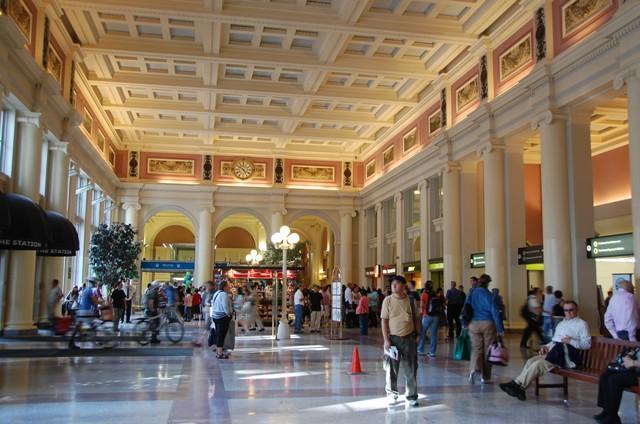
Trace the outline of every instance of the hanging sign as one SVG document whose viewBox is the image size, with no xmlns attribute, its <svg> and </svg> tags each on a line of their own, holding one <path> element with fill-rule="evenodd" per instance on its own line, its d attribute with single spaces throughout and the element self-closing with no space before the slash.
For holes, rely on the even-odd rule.
<svg viewBox="0 0 640 424">
<path fill-rule="evenodd" d="M 607 257 L 630 256 L 634 255 L 633 246 L 633 233 L 626 233 L 624 234 L 620 234 L 608 236 L 589 238 L 586 243 L 587 257 L 590 258 Z"/>
<path fill-rule="evenodd" d="M 486 264 L 485 256 L 484 252 L 480 252 L 478 253 L 474 253 L 470 255 L 470 267 L 473 268 L 484 268 Z"/>
<path fill-rule="evenodd" d="M 539 264 L 544 263 L 543 246 L 539 245 L 537 246 L 531 246 L 518 248 L 518 264 L 522 265 L 535 264 Z"/>
</svg>

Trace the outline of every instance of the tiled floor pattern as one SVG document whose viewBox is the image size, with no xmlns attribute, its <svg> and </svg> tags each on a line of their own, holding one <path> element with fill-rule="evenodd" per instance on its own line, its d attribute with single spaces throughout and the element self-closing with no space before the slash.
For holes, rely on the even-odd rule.
<svg viewBox="0 0 640 424">
<path fill-rule="evenodd" d="M 285 342 L 276 342 L 264 336 L 238 337 L 236 349 L 229 361 L 218 361 L 210 351 L 198 348 L 193 357 L 97 357 L 38 359 L 0 359 L 0 423 L 133 423 L 137 424 L 182 423 L 251 424 L 426 423 L 494 424 L 505 423 L 593 423 L 591 416 L 599 411 L 595 406 L 596 386 L 577 382 L 570 383 L 570 402 L 567 407 L 559 400 L 560 390 L 548 388 L 537 401 L 529 389 L 527 403 L 507 396 L 496 385 L 472 386 L 467 382 L 468 362 L 457 362 L 450 359 L 451 344 L 440 343 L 436 360 L 420 356 L 419 379 L 420 407 L 407 409 L 402 401 L 388 408 L 385 397 L 379 333 L 374 330 L 370 336 L 362 337 L 349 330 L 347 340 L 336 342 L 319 335 L 307 335 Z M 513 356 L 508 368 L 494 368 L 494 379 L 498 382 L 506 381 L 519 371 L 524 359 L 517 347 L 516 335 L 507 339 Z M 638 422 L 635 396 L 625 395 L 622 413 L 624 424 Z M 364 375 L 352 376 L 348 374 L 354 345 L 359 347 Z"/>
</svg>

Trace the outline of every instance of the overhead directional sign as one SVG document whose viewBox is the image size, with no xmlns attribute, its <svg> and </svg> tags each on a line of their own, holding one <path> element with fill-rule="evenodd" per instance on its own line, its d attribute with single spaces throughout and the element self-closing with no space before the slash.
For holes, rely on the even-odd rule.
<svg viewBox="0 0 640 424">
<path fill-rule="evenodd" d="M 480 252 L 478 253 L 474 253 L 470 255 L 470 267 L 473 268 L 484 268 L 486 264 L 485 256 L 484 252 Z"/>
<path fill-rule="evenodd" d="M 544 262 L 543 248 L 542 244 L 537 246 L 530 246 L 518 248 L 518 264 L 522 265 L 533 264 L 540 264 Z"/>
<path fill-rule="evenodd" d="M 194 262 L 188 261 L 141 261 L 141 270 L 144 272 L 179 272 L 194 271 Z"/>
<path fill-rule="evenodd" d="M 590 258 L 606 257 L 629 256 L 634 255 L 633 246 L 633 233 L 624 233 L 626 234 L 621 234 L 599 237 L 589 238 L 586 242 L 587 257 Z"/>
</svg>

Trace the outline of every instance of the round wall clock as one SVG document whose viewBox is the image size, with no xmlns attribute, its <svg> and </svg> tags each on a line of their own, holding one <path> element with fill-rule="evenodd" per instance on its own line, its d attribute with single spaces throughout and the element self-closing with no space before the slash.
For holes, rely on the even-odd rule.
<svg viewBox="0 0 640 424">
<path fill-rule="evenodd" d="M 254 172 L 254 166 L 252 162 L 248 160 L 244 159 L 240 159 L 233 163 L 233 172 L 236 177 L 242 180 L 246 180 L 252 176 Z"/>
</svg>

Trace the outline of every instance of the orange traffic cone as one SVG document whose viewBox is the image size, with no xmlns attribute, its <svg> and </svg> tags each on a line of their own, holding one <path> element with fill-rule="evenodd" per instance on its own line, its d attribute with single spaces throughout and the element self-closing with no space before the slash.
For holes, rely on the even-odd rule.
<svg viewBox="0 0 640 424">
<path fill-rule="evenodd" d="M 352 363 L 351 370 L 349 373 L 350 375 L 363 374 L 364 374 L 361 367 L 358 348 L 357 346 L 354 346 L 354 348 L 352 356 Z"/>
</svg>

